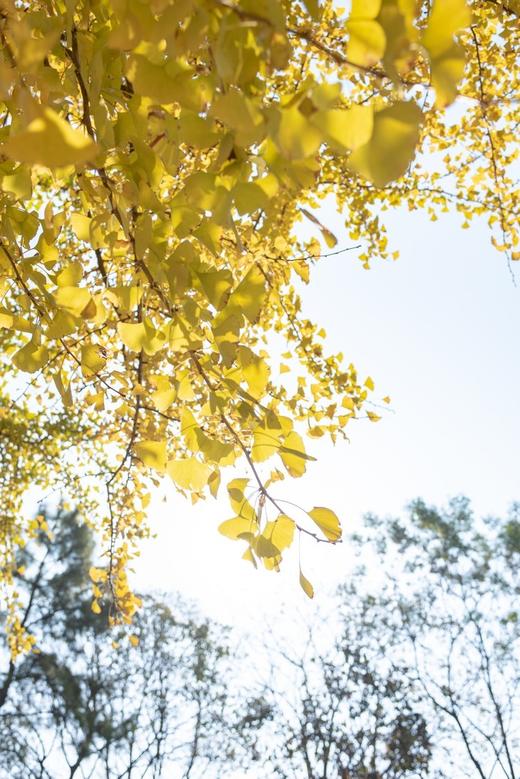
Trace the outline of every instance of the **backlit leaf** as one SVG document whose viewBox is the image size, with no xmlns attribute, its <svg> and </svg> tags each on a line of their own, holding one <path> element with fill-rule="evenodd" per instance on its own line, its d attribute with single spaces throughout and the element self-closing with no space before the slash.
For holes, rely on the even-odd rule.
<svg viewBox="0 0 520 779">
<path fill-rule="evenodd" d="M 382 187 L 405 173 L 413 157 L 419 138 L 419 132 L 422 119 L 422 112 L 414 102 L 399 102 L 374 114 L 374 129 L 370 141 L 353 152 L 348 161 L 349 166 L 372 182 L 378 187 Z"/>
<path fill-rule="evenodd" d="M 147 466 L 164 474 L 166 468 L 167 457 L 166 448 L 166 441 L 144 440 L 134 444 L 134 450 L 136 455 L 141 462 Z"/>
<path fill-rule="evenodd" d="M 339 520 L 335 513 L 330 509 L 322 507 L 316 507 L 307 513 L 318 526 L 328 540 L 335 542 L 339 540 L 342 534 L 341 527 Z"/>
<path fill-rule="evenodd" d="M 307 596 L 311 599 L 314 597 L 314 589 L 312 585 L 308 579 L 304 575 L 300 568 L 299 577 L 299 582 L 301 587 Z"/>
<path fill-rule="evenodd" d="M 185 459 L 170 460 L 167 465 L 167 473 L 178 486 L 184 489 L 200 490 L 205 487 L 211 474 L 211 468 L 198 460 L 194 457 L 184 458 Z"/>
<path fill-rule="evenodd" d="M 53 168 L 82 163 L 92 159 L 98 153 L 98 148 L 83 130 L 74 128 L 50 108 L 42 108 L 39 115 L 29 123 L 25 129 L 14 133 L 0 147 L 0 151 L 11 159 L 21 162 L 41 165 Z"/>
</svg>

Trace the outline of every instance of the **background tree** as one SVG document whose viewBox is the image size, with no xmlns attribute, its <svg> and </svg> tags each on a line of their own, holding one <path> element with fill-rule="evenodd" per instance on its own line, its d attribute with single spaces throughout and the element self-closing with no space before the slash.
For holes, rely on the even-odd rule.
<svg viewBox="0 0 520 779">
<path fill-rule="evenodd" d="M 507 520 L 474 518 L 468 499 L 453 500 L 445 511 L 416 500 L 404 519 L 366 518 L 366 526 L 357 538 L 363 564 L 340 590 L 327 618 L 318 616 L 308 628 L 306 651 L 299 646 L 281 648 L 274 629 L 267 656 L 271 658 L 270 676 L 257 690 L 267 716 L 260 730 L 261 754 L 265 755 L 260 776 L 302 777 L 330 779 L 373 779 L 407 777 L 494 779 L 516 779 L 520 762 L 519 692 L 520 684 L 520 632 L 518 616 L 520 533 L 519 507 L 514 505 Z"/>
<path fill-rule="evenodd" d="M 145 516 L 151 489 L 166 472 L 179 490 L 195 500 L 218 491 L 222 469 L 242 457 L 249 474 L 228 486 L 234 518 L 222 531 L 246 544 L 245 558 L 276 570 L 296 531 L 333 543 L 341 537 L 338 518 L 322 508 L 287 512 L 271 493 L 272 481 L 303 475 L 309 458 L 300 432 L 336 439 L 356 416 L 379 417 L 365 405 L 374 384 L 324 349 L 321 329 L 303 316 L 296 284 L 307 281 L 312 267 L 337 241 L 315 212 L 327 195 L 346 213 L 349 239 L 362 242 L 361 262 L 392 255 L 379 214 L 385 206 L 425 207 L 434 216 L 452 204 L 468 219 L 485 214 L 508 261 L 518 258 L 518 207 L 513 169 L 515 158 L 518 4 L 477 0 L 376 0 L 352 3 L 347 14 L 332 0 L 266 0 L 259 5 L 251 0 L 101 0 L 22 2 L 3 0 L 0 4 L 0 281 L 3 364 L 2 405 L 15 419 L 60 406 L 88 431 L 57 458 L 40 461 L 40 480 L 71 494 L 78 478 L 90 483 L 98 507 L 87 512 L 103 535 L 108 564 L 96 583 L 117 621 L 129 623 L 137 606 L 124 571 L 146 529 Z M 8 469 L 2 483 L 3 527 L 3 578 L 12 590 L 15 550 L 28 531 L 20 509 L 22 486 L 30 484 L 23 464 Z M 267 338 L 287 341 L 286 364 L 295 381 L 280 382 L 265 346 Z M 11 624 L 15 652 L 27 642 L 14 613 Z M 69 459 L 75 457 L 82 468 L 72 476 Z M 312 596 L 312 587 L 302 575 L 304 590 Z M 314 234 L 307 241 L 302 220 Z M 460 96 L 456 112 L 446 110 Z"/>
<path fill-rule="evenodd" d="M 130 641 L 123 636 L 117 649 L 112 642 L 117 636 L 109 632 L 105 613 L 100 619 L 91 610 L 91 583 L 88 573 L 94 549 L 92 530 L 73 513 L 61 510 L 40 520 L 40 532 L 20 557 L 26 572 L 19 582 L 19 597 L 25 626 L 38 640 L 38 649 L 16 664 L 3 653 L 6 668 L 0 675 L 0 774 L 1 778 L 112 777 L 208 776 L 209 766 L 226 761 L 224 732 L 229 701 L 226 639 L 221 629 L 201 619 L 178 599 L 172 608 L 154 597 L 146 597 L 147 607 L 135 625 Z"/>
<path fill-rule="evenodd" d="M 514 505 L 507 519 L 486 518 L 481 521 L 474 517 L 467 499 L 461 498 L 451 502 L 445 511 L 430 507 L 420 500 L 412 504 L 407 520 L 381 520 L 370 516 L 367 521 L 372 528 L 371 536 L 386 572 L 384 587 L 390 621 L 395 620 L 408 658 L 413 659 L 414 677 L 430 710 L 426 718 L 440 722 L 436 745 L 444 750 L 444 760 L 454 760 L 456 774 L 486 779 L 499 776 L 516 779 L 520 762 L 519 684 L 520 680 L 520 630 L 517 607 L 520 590 L 519 566 L 520 556 L 520 506 Z M 370 539 L 365 536 L 361 540 L 364 546 Z"/>
<path fill-rule="evenodd" d="M 270 648 L 275 669 L 272 682 L 263 693 L 274 724 L 266 728 L 276 746 L 270 749 L 264 776 L 303 777 L 310 779 L 398 779 L 434 776 L 431 761 L 434 744 L 431 736 L 435 731 L 434 721 L 428 721 L 423 713 L 420 692 L 414 684 L 411 669 L 394 658 L 380 629 L 381 605 L 377 600 L 364 597 L 356 587 L 349 591 L 349 603 L 340 625 L 321 622 L 309 626 L 307 648 L 304 654 Z"/>
</svg>

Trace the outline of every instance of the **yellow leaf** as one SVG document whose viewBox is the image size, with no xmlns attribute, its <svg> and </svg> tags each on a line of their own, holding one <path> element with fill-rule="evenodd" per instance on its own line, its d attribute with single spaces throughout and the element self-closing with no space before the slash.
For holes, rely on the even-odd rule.
<svg viewBox="0 0 520 779">
<path fill-rule="evenodd" d="M 30 168 L 20 165 L 12 173 L 4 175 L 1 181 L 1 187 L 4 192 L 8 192 L 14 195 L 17 199 L 21 200 L 30 199 L 32 192 L 31 172 Z"/>
<path fill-rule="evenodd" d="M 238 516 L 244 518 L 248 521 L 252 522 L 256 522 L 256 512 L 247 499 L 244 494 L 249 482 L 248 478 L 238 478 L 240 479 L 235 479 L 228 483 L 227 488 L 229 498 L 231 506 Z"/>
<path fill-rule="evenodd" d="M 61 286 L 54 295 L 58 307 L 74 316 L 89 319 L 95 316 L 97 308 L 94 301 L 88 289 L 82 287 L 72 286 Z"/>
<path fill-rule="evenodd" d="M 118 333 L 121 340 L 127 347 L 133 351 L 139 351 L 144 350 L 146 354 L 151 355 L 155 354 L 166 345 L 166 339 L 152 327 L 146 324 L 146 322 L 128 323 L 119 322 L 117 326 Z"/>
<path fill-rule="evenodd" d="M 106 581 L 107 575 L 106 570 L 94 567 L 89 568 L 89 575 L 91 580 L 95 583 Z"/>
<path fill-rule="evenodd" d="M 259 558 L 273 558 L 279 556 L 279 550 L 273 543 L 270 538 L 263 534 L 262 534 L 255 538 L 254 549 L 256 553 Z"/>
<path fill-rule="evenodd" d="M 172 388 L 166 389 L 158 390 L 152 394 L 151 398 L 156 408 L 161 412 L 166 411 L 175 399 L 176 395 L 176 390 Z"/>
<path fill-rule="evenodd" d="M 100 614 L 101 612 L 101 607 L 98 601 L 94 599 L 91 605 L 91 610 L 96 614 Z"/>
<path fill-rule="evenodd" d="M 143 464 L 156 470 L 161 473 L 165 473 L 167 460 L 166 441 L 160 441 L 146 440 L 138 442 L 134 446 L 135 455 L 140 459 Z"/>
<path fill-rule="evenodd" d="M 135 634 L 131 634 L 129 637 L 129 641 L 130 643 L 133 647 L 137 647 L 138 646 L 140 642 L 139 638 Z"/>
<path fill-rule="evenodd" d="M 372 182 L 378 187 L 383 187 L 390 182 L 404 174 L 413 158 L 419 138 L 419 130 L 422 119 L 422 112 L 414 102 L 401 101 L 374 114 L 374 131 L 369 142 L 352 153 L 348 160 L 349 166 Z"/>
<path fill-rule="evenodd" d="M 258 426 L 254 429 L 253 438 L 253 443 L 251 449 L 251 453 L 252 459 L 256 462 L 262 462 L 268 459 L 279 450 L 285 434 L 281 426 L 277 428 L 268 426 L 266 423 Z"/>
<path fill-rule="evenodd" d="M 457 94 L 457 86 L 463 75 L 465 66 L 464 50 L 454 41 L 454 35 L 471 24 L 472 14 L 466 0 L 435 0 L 422 41 L 429 54 L 431 62 L 431 80 L 436 92 L 436 102 L 440 107 L 444 107 L 453 101 Z"/>
<path fill-rule="evenodd" d="M 292 519 L 285 515 L 281 514 L 272 524 L 270 535 L 270 539 L 274 545 L 280 552 L 287 548 L 292 544 L 296 525 Z"/>
<path fill-rule="evenodd" d="M 298 433 L 292 431 L 285 439 L 283 446 L 280 447 L 279 452 L 281 459 L 289 474 L 294 477 L 298 477 L 304 474 L 306 469 L 305 461 L 310 460 L 314 461 L 316 458 L 306 454 L 302 438 Z"/>
<path fill-rule="evenodd" d="M 427 26 L 422 38 L 422 42 L 427 48 L 431 56 L 436 57 L 449 49 L 453 42 L 454 35 L 471 24 L 472 16 L 467 0 L 435 0 L 429 17 Z"/>
<path fill-rule="evenodd" d="M 265 279 L 260 269 L 255 265 L 249 271 L 232 293 L 225 308 L 222 313 L 228 316 L 232 310 L 242 314 L 252 323 L 257 320 L 263 304 L 265 296 Z"/>
<path fill-rule="evenodd" d="M 338 518 L 332 510 L 322 507 L 316 507 L 307 513 L 320 529 L 329 541 L 337 542 L 342 536 L 341 526 Z"/>
<path fill-rule="evenodd" d="M 46 347 L 31 341 L 13 355 L 12 360 L 13 364 L 19 369 L 25 372 L 33 373 L 38 371 L 45 366 L 49 359 L 49 353 Z"/>
<path fill-rule="evenodd" d="M 368 142 L 372 134 L 374 121 L 373 116 L 373 110 L 371 106 L 353 106 L 347 109 L 338 108 L 317 112 L 311 116 L 311 122 L 320 128 L 329 140 L 341 147 L 341 149 L 353 151 Z"/>
<path fill-rule="evenodd" d="M 249 562 L 256 568 L 258 567 L 257 564 L 255 557 L 250 547 L 248 547 L 242 556 L 242 559 Z"/>
<path fill-rule="evenodd" d="M 98 153 L 98 147 L 86 134 L 83 130 L 72 128 L 70 124 L 49 107 L 42 109 L 40 115 L 33 119 L 25 129 L 13 134 L 0 146 L 0 151 L 9 158 L 21 162 L 32 164 L 37 164 L 53 168 L 83 163 L 93 158 Z"/>
<path fill-rule="evenodd" d="M 233 540 L 249 540 L 257 529 L 256 522 L 245 518 L 237 516 L 224 522 L 219 525 L 218 529 L 221 534 Z"/>
<path fill-rule="evenodd" d="M 89 378 L 101 371 L 105 365 L 106 361 L 105 357 L 101 354 L 99 346 L 91 344 L 82 346 L 81 351 L 81 364 L 83 376 Z"/>
<path fill-rule="evenodd" d="M 91 219 L 83 214 L 79 213 L 72 213 L 70 220 L 72 229 L 78 239 L 87 242 L 90 240 L 90 229 Z"/>
<path fill-rule="evenodd" d="M 297 106 L 286 108 L 278 112 L 278 124 L 275 135 L 276 141 L 283 155 L 289 159 L 304 159 L 316 153 L 323 140 L 323 134 L 318 128 L 311 124 L 301 112 Z"/>
<path fill-rule="evenodd" d="M 72 262 L 65 266 L 56 277 L 56 282 L 59 287 L 76 287 L 83 277 L 83 270 L 80 261 Z"/>
<path fill-rule="evenodd" d="M 194 490 L 200 490 L 206 485 L 211 474 L 211 471 L 208 465 L 202 463 L 194 457 L 184 459 L 172 460 L 168 462 L 167 469 L 168 474 L 177 485 L 183 489 Z"/>
<path fill-rule="evenodd" d="M 383 28 L 376 20 L 382 5 L 381 0 L 353 0 L 349 17 L 346 25 L 349 36 L 347 48 L 347 57 L 351 62 L 365 67 L 369 67 L 377 63 L 384 55 L 386 44 L 386 38 Z"/>
<path fill-rule="evenodd" d="M 262 114 L 253 101 L 240 92 L 235 90 L 230 91 L 216 99 L 211 110 L 211 115 L 217 118 L 234 131 L 236 143 L 240 146 L 248 146 L 261 140 L 265 134 L 265 122 Z"/>
<path fill-rule="evenodd" d="M 305 577 L 300 568 L 299 577 L 299 582 L 306 595 L 311 599 L 314 597 L 314 589 L 312 585 L 309 580 Z"/>
</svg>

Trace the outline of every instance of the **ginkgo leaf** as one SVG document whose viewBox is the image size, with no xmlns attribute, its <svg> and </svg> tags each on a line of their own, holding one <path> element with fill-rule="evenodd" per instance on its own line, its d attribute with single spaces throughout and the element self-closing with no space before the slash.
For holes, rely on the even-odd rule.
<svg viewBox="0 0 520 779">
<path fill-rule="evenodd" d="M 308 121 L 297 106 L 283 109 L 277 113 L 277 126 L 275 137 L 278 145 L 283 154 L 290 160 L 306 158 L 316 153 L 323 140 L 323 136 L 320 130 Z"/>
<path fill-rule="evenodd" d="M 374 121 L 373 119 L 374 113 L 371 106 L 355 105 L 346 109 L 335 108 L 317 112 L 311 116 L 310 121 L 321 129 L 327 138 L 342 149 L 353 151 L 368 142 L 372 134 Z"/>
<path fill-rule="evenodd" d="M 374 114 L 374 130 L 369 142 L 352 153 L 348 160 L 349 166 L 372 182 L 378 187 L 382 187 L 405 173 L 413 157 L 419 138 L 419 132 L 422 119 L 422 112 L 414 102 L 401 101 Z"/>
<path fill-rule="evenodd" d="M 53 109 L 47 107 L 41 109 L 40 114 L 23 130 L 13 133 L 0 147 L 0 151 L 6 156 L 19 162 L 42 165 L 53 168 L 83 163 L 94 158 L 98 152 L 98 147 L 83 130 L 73 128 L 67 121 L 59 116 Z"/>
<path fill-rule="evenodd" d="M 83 287 L 71 286 L 61 286 L 54 295 L 57 306 L 76 317 L 80 317 L 87 319 L 94 317 L 97 309 L 95 303 L 89 290 Z"/>
<path fill-rule="evenodd" d="M 306 461 L 313 461 L 316 459 L 305 452 L 304 444 L 300 435 L 293 431 L 285 438 L 284 444 L 279 449 L 279 453 L 283 463 L 290 475 L 294 477 L 302 476 L 305 472 L 306 468 Z"/>
<path fill-rule="evenodd" d="M 40 370 L 45 366 L 49 359 L 49 353 L 47 348 L 40 344 L 31 341 L 15 353 L 12 358 L 12 362 L 16 367 L 25 372 L 34 373 Z"/>
<path fill-rule="evenodd" d="M 431 73 L 432 83 L 436 91 L 436 103 L 442 107 L 447 105 L 453 101 L 457 93 L 457 86 L 463 75 L 465 66 L 465 57 L 464 50 L 454 40 L 454 35 L 471 24 L 472 14 L 466 0 L 435 0 L 426 28 L 422 37 L 422 44 L 428 51 L 431 62 Z"/>
<path fill-rule="evenodd" d="M 233 540 L 250 540 L 252 537 L 256 529 L 256 524 L 250 520 L 240 516 L 225 521 L 219 525 L 218 529 L 221 534 Z"/>
<path fill-rule="evenodd" d="M 255 264 L 248 272 L 239 284 L 231 294 L 224 312 L 236 311 L 242 314 L 252 323 L 257 320 L 263 304 L 266 292 L 266 283 L 265 278 L 261 270 Z"/>
<path fill-rule="evenodd" d="M 256 522 L 256 512 L 245 496 L 245 491 L 247 488 L 249 483 L 249 479 L 239 478 L 240 479 L 235 479 L 228 483 L 227 488 L 229 498 L 231 506 L 238 516 L 246 519 L 250 521 Z"/>
<path fill-rule="evenodd" d="M 170 460 L 167 465 L 167 473 L 178 486 L 184 489 L 200 490 L 207 485 L 211 472 L 209 466 L 201 462 L 194 457 L 174 460 Z"/>
<path fill-rule="evenodd" d="M 349 17 L 346 25 L 349 36 L 347 51 L 347 57 L 349 61 L 364 67 L 370 67 L 379 61 L 384 55 L 386 44 L 386 38 L 383 28 L 376 20 L 381 8 L 382 0 L 353 0 Z"/>
<path fill-rule="evenodd" d="M 326 243 L 329 248 L 334 248 L 337 244 L 337 239 L 330 229 L 323 225 L 317 217 L 305 208 L 301 207 L 300 212 L 310 220 L 314 224 L 318 226 Z"/>
<path fill-rule="evenodd" d="M 168 409 L 175 399 L 176 395 L 176 390 L 172 388 L 168 388 L 163 390 L 158 390 L 152 394 L 152 400 L 155 406 L 160 412 L 164 412 Z"/>
<path fill-rule="evenodd" d="M 104 367 L 106 363 L 106 359 L 101 352 L 99 346 L 92 344 L 86 344 L 81 347 L 81 364 L 83 376 L 88 378 L 99 373 Z"/>
<path fill-rule="evenodd" d="M 279 550 L 268 536 L 264 534 L 261 534 L 255 538 L 254 549 L 257 556 L 261 558 L 271 557 L 271 558 L 279 556 Z"/>
<path fill-rule="evenodd" d="M 166 441 L 145 440 L 134 444 L 134 450 L 136 455 L 142 463 L 162 473 L 166 471 L 167 453 Z M 168 466 L 168 472 L 170 472 L 169 467 L 170 463 Z"/>
<path fill-rule="evenodd" d="M 79 240 L 86 241 L 90 241 L 90 228 L 92 221 L 92 219 L 80 213 L 72 213 L 70 219 L 70 223 L 73 230 Z"/>
<path fill-rule="evenodd" d="M 61 287 L 76 287 L 83 277 L 83 269 L 81 263 L 76 261 L 68 264 L 60 271 L 56 278 L 57 285 Z"/>
<path fill-rule="evenodd" d="M 273 544 L 280 552 L 289 547 L 293 541 L 296 524 L 290 517 L 280 514 L 272 524 L 269 537 Z"/>
<path fill-rule="evenodd" d="M 117 326 L 119 336 L 124 344 L 133 351 L 139 351 L 144 350 L 147 355 L 154 355 L 166 345 L 165 337 L 158 334 L 154 328 L 149 326 L 144 322 L 133 323 L 119 322 Z"/>
<path fill-rule="evenodd" d="M 336 514 L 330 509 L 322 507 L 316 507 L 307 513 L 324 534 L 328 540 L 335 542 L 341 539 L 342 534 L 340 522 Z"/>
<path fill-rule="evenodd" d="M 314 589 L 311 583 L 304 575 L 300 568 L 299 575 L 299 582 L 301 587 L 307 596 L 311 599 L 314 597 Z"/>
<path fill-rule="evenodd" d="M 285 438 L 285 434 L 281 426 L 277 428 L 269 426 L 265 424 L 260 424 L 254 428 L 253 437 L 253 443 L 251 449 L 251 455 L 254 462 L 262 462 L 268 459 L 279 450 L 282 444 L 282 440 Z"/>
<path fill-rule="evenodd" d="M 258 568 L 257 562 L 255 557 L 250 547 L 248 547 L 242 556 L 242 559 L 249 562 L 253 565 L 255 569 Z"/>
</svg>

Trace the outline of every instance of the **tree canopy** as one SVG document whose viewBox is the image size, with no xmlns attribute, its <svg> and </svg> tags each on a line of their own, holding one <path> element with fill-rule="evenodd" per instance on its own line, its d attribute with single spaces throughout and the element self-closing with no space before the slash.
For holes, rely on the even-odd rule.
<svg viewBox="0 0 520 779">
<path fill-rule="evenodd" d="M 326 353 L 323 330 L 304 316 L 298 291 L 316 263 L 358 241 L 363 264 L 392 257 L 381 214 L 389 206 L 425 207 L 432 217 L 454 205 L 467 222 L 483 214 L 490 224 L 493 242 L 510 263 L 519 258 L 514 176 L 518 67 L 517 45 L 519 3 L 484 0 L 353 0 L 347 11 L 330 0 L 151 0 L 51 0 L 30 2 L 3 0 L 0 4 L 0 222 L 0 341 L 4 358 L 0 376 L 1 489 L 0 546 L 14 654 L 32 645 L 20 622 L 13 579 L 16 547 L 41 526 L 22 520 L 21 501 L 30 484 L 73 495 L 103 538 L 107 567 L 92 570 L 95 612 L 110 602 L 111 619 L 129 622 L 139 603 L 127 583 L 127 566 L 144 534 L 150 490 L 165 474 L 194 501 L 219 491 L 222 470 L 240 460 L 244 475 L 226 484 L 234 516 L 219 528 L 226 536 L 246 542 L 244 558 L 276 570 L 297 532 L 334 544 L 341 538 L 340 521 L 331 510 L 320 506 L 287 512 L 270 492 L 272 482 L 302 476 L 311 457 L 301 436 L 338 438 L 355 417 L 379 418 L 366 404 L 375 384 L 338 355 Z M 329 196 L 347 216 L 341 244 L 315 212 Z M 301 573 L 301 586 L 312 597 L 312 586 Z M 303 222 L 315 233 L 306 240 Z"/>
</svg>

